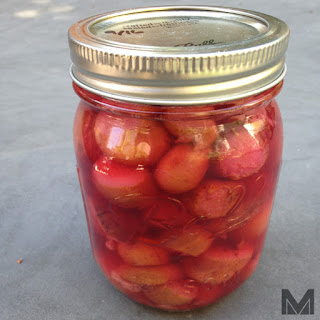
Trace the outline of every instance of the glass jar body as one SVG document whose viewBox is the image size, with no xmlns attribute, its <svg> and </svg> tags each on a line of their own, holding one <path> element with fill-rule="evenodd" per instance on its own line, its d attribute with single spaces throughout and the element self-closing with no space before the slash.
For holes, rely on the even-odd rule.
<svg viewBox="0 0 320 320">
<path fill-rule="evenodd" d="M 266 92 L 240 100 L 217 104 L 196 106 L 155 106 L 108 100 L 74 85 L 75 90 L 81 99 L 74 121 L 74 141 L 78 173 L 86 214 L 93 255 L 100 268 L 113 285 L 132 299 L 143 304 L 167 310 L 187 310 L 208 305 L 231 292 L 249 278 L 257 266 L 263 247 L 273 203 L 281 162 L 283 136 L 281 115 L 275 97 L 281 89 L 281 83 Z"/>
</svg>

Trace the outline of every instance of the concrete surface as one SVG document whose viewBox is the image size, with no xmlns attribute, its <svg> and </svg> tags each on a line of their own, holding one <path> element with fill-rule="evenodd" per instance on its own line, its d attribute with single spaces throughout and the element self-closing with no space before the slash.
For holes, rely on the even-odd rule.
<svg viewBox="0 0 320 320">
<path fill-rule="evenodd" d="M 122 320 L 177 319 L 265 320 L 286 319 L 281 313 L 281 288 L 288 288 L 298 301 L 308 288 L 315 289 L 315 316 L 297 316 L 291 319 L 320 319 L 320 251 L 319 247 L 320 221 L 319 214 L 320 148 L 319 131 L 320 119 L 319 96 L 320 54 L 320 2 L 312 0 L 226 1 L 170 1 L 171 4 L 211 4 L 246 8 L 275 15 L 288 23 L 291 28 L 291 39 L 287 56 L 288 72 L 283 90 L 278 99 L 283 115 L 285 134 L 284 159 L 273 215 L 263 255 L 256 273 L 237 291 L 214 306 L 197 311 L 182 313 L 168 313 L 155 310 L 134 303 L 118 292 L 107 282 L 92 258 L 75 167 L 72 140 L 72 122 L 78 99 L 72 90 L 68 70 L 70 64 L 67 31 L 71 24 L 83 18 L 97 13 L 130 7 L 165 4 L 154 0 L 119 1 L 93 0 L 1 0 L 0 9 L 0 68 L 1 72 L 0 119 L 0 314 L 0 320 L 21 319 L 25 320 L 112 319 Z M 20 265 L 15 262 L 20 258 L 24 259 Z"/>
</svg>

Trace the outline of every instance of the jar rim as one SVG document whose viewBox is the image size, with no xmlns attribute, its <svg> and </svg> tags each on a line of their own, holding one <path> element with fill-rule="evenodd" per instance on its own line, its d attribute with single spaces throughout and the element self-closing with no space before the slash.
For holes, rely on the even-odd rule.
<svg viewBox="0 0 320 320">
<path fill-rule="evenodd" d="M 73 89 L 79 97 L 92 107 L 97 109 L 106 111 L 114 114 L 131 116 L 135 117 L 162 120 L 166 114 L 170 115 L 170 118 L 176 120 L 192 120 L 216 117 L 222 117 L 231 116 L 235 114 L 243 113 L 268 103 L 280 93 L 284 82 L 282 81 L 273 87 L 261 93 L 248 97 L 231 101 L 198 105 L 191 106 L 189 105 L 171 105 L 171 106 L 144 104 L 110 99 L 91 92 L 73 83 Z"/>
</svg>

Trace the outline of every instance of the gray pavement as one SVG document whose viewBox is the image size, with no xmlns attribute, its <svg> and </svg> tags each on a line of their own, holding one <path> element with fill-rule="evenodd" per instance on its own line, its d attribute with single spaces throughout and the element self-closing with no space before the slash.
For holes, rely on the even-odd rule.
<svg viewBox="0 0 320 320">
<path fill-rule="evenodd" d="M 320 1 L 309 0 L 229 1 L 170 1 L 171 4 L 202 4 L 241 7 L 274 15 L 286 21 L 292 30 L 287 58 L 288 70 L 283 90 L 278 99 L 283 114 L 285 138 L 283 165 L 270 227 L 263 255 L 257 271 L 241 288 L 215 305 L 201 310 L 183 313 L 168 313 L 141 306 L 131 301 L 117 291 L 107 282 L 94 261 L 91 253 L 75 166 L 72 139 L 72 125 L 78 99 L 72 90 L 68 70 L 70 63 L 67 35 L 69 26 L 82 18 L 102 12 L 131 7 L 164 4 L 154 0 L 119 1 L 93 0 L 1 0 L 0 9 L 0 93 L 0 313 L 0 320 L 21 319 L 25 320 L 98 319 L 118 320 L 181 319 L 277 320 L 288 318 L 281 315 L 281 289 L 288 288 L 298 301 L 308 289 L 315 289 L 315 316 L 296 316 L 292 319 L 320 319 L 320 251 L 319 247 L 320 221 L 319 209 L 320 205 L 320 141 L 319 137 L 320 115 L 320 63 Z M 20 265 L 15 262 L 20 258 L 24 259 Z"/>
</svg>

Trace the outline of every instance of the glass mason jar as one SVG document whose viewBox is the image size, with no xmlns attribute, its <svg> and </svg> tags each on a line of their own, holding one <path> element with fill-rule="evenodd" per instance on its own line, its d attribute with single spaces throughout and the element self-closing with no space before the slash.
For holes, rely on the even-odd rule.
<svg viewBox="0 0 320 320">
<path fill-rule="evenodd" d="M 74 125 L 74 142 L 78 173 L 86 214 L 93 255 L 104 274 L 115 287 L 137 302 L 167 310 L 186 310 L 205 306 L 230 293 L 250 277 L 256 268 L 263 248 L 273 203 L 281 162 L 283 134 L 281 116 L 275 97 L 280 92 L 285 71 L 284 57 L 290 32 L 284 22 L 264 14 L 235 9 L 214 7 L 173 6 L 134 9 L 95 16 L 81 21 L 70 28 L 69 35 L 72 61 L 71 74 L 75 91 L 81 100 L 76 113 Z"/>
</svg>

